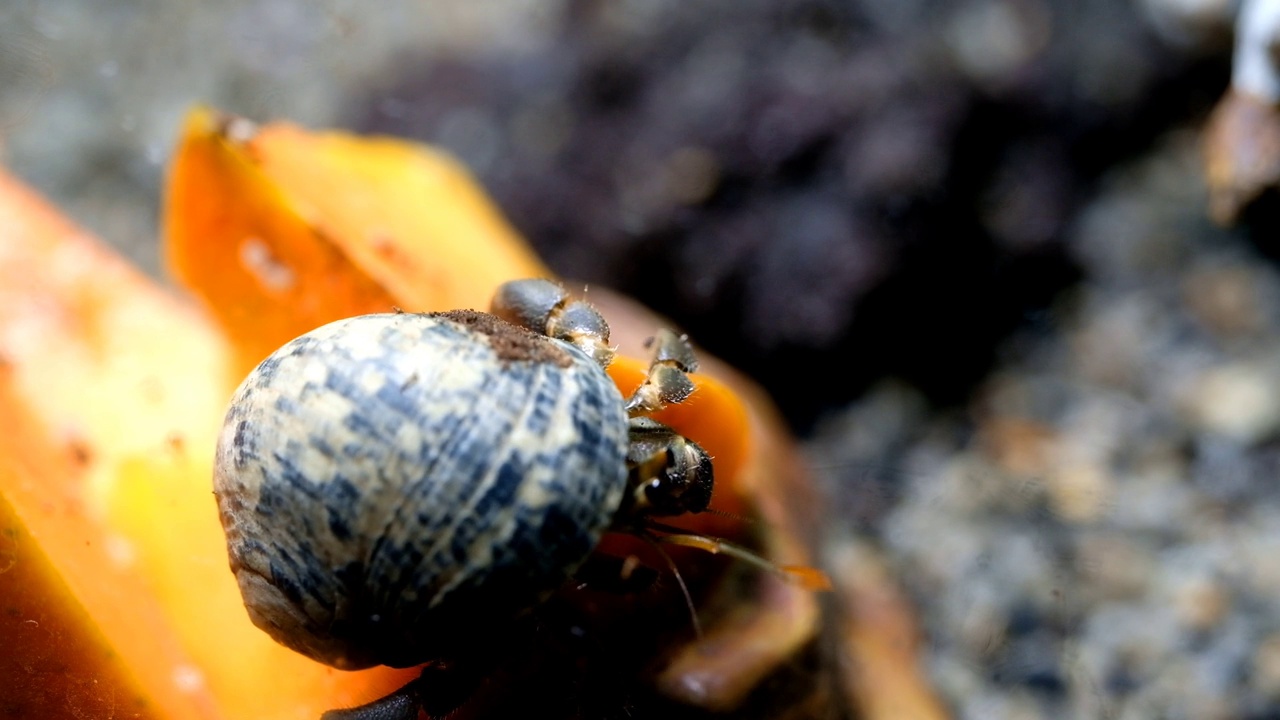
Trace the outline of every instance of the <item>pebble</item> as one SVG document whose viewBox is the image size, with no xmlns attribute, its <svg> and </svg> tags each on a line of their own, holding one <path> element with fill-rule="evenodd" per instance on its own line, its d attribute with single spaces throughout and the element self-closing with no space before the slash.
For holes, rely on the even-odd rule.
<svg viewBox="0 0 1280 720">
<path fill-rule="evenodd" d="M 1280 461 L 1275 439 L 1280 432 L 1280 324 L 1273 300 L 1280 272 L 1232 235 L 1203 223 L 1205 201 L 1189 136 L 1173 135 L 1150 156 L 1112 174 L 1091 202 L 1072 242 L 1088 276 L 1075 301 L 1055 315 L 1053 331 L 1019 343 L 962 414 L 894 416 L 861 454 L 913 472 L 899 475 L 898 499 L 872 531 L 920 610 L 930 677 L 958 718 L 1091 718 L 1193 720 L 1275 717 L 1280 711 Z M 873 408 L 898 407 L 875 394 L 847 416 L 876 426 Z"/>
</svg>

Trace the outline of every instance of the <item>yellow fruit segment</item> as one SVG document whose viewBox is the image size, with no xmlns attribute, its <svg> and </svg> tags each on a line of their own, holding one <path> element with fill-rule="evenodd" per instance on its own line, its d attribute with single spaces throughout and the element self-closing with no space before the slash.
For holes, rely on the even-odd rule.
<svg viewBox="0 0 1280 720">
<path fill-rule="evenodd" d="M 0 656 L 0 717 L 21 718 L 60 716 L 107 717 L 117 716 L 151 720 L 159 717 L 157 706 L 138 685 L 93 620 L 71 594 L 58 571 L 9 502 L 0 493 L 0 646 L 5 650 Z"/>
<path fill-rule="evenodd" d="M 246 120 L 199 109 L 189 115 L 170 173 L 163 222 L 168 265 L 177 279 L 202 299 L 240 351 L 237 367 L 244 372 L 289 339 L 337 318 L 398 308 L 416 312 L 466 308 L 485 309 L 497 284 L 513 278 L 549 276 L 549 272 L 508 225 L 467 172 L 451 158 L 423 146 L 398 140 L 360 138 L 343 134 L 310 132 L 286 123 L 257 126 Z"/>
</svg>

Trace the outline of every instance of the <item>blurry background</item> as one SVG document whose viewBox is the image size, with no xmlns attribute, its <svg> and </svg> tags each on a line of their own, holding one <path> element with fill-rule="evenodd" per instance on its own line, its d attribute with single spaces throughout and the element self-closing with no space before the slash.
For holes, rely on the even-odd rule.
<svg viewBox="0 0 1280 720">
<path fill-rule="evenodd" d="M 446 147 L 464 160 L 555 270 L 564 276 L 615 287 L 668 315 L 706 348 L 751 374 L 771 392 L 809 448 L 832 511 L 826 521 L 832 567 L 855 552 L 883 555 L 920 609 L 928 674 L 958 718 L 1280 718 L 1280 287 L 1272 217 L 1265 202 L 1233 231 L 1209 223 L 1199 145 L 1206 116 L 1228 85 L 1235 3 L 1225 0 L 520 0 L 360 3 L 353 0 L 167 0 L 5 0 L 0 6 L 0 160 L 82 223 L 156 273 L 155 227 L 165 164 L 185 109 L 198 101 L 252 117 L 415 137 Z"/>
</svg>

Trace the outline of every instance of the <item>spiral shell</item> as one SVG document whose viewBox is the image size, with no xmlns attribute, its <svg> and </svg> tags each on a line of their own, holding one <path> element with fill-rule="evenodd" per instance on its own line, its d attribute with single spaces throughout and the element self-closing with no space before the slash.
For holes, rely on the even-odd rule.
<svg viewBox="0 0 1280 720">
<path fill-rule="evenodd" d="M 474 635 L 476 628 L 526 611 L 562 583 L 592 551 L 619 505 L 626 482 L 627 419 L 620 394 L 601 367 L 572 346 L 524 331 L 484 313 L 461 311 L 452 313 L 367 315 L 335 322 L 291 341 L 261 363 L 235 393 L 218 444 L 213 481 L 232 566 L 253 622 L 283 644 L 334 667 L 353 669 L 379 664 L 407 666 L 448 654 Z"/>
</svg>

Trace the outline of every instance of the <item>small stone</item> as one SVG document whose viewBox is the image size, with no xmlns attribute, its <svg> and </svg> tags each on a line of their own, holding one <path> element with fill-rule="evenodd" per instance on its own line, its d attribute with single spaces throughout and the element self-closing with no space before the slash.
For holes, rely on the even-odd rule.
<svg viewBox="0 0 1280 720">
<path fill-rule="evenodd" d="M 1260 293 L 1258 272 L 1243 265 L 1205 269 L 1191 273 L 1185 281 L 1183 289 L 1187 306 L 1197 320 L 1212 331 L 1222 335 L 1237 335 L 1247 333 L 1262 327 L 1264 323 Z"/>
<path fill-rule="evenodd" d="M 1280 391 L 1275 374 L 1253 362 L 1235 362 L 1210 368 L 1194 378 L 1183 400 L 1183 408 L 1188 420 L 1202 430 L 1222 435 L 1245 444 L 1253 444 L 1280 428 Z"/>
<path fill-rule="evenodd" d="M 1255 652 L 1253 660 L 1253 677 L 1258 688 L 1272 698 L 1280 698 L 1280 632 L 1269 636 L 1260 644 Z"/>
<path fill-rule="evenodd" d="M 1095 463 L 1077 463 L 1061 468 L 1049 477 L 1049 495 L 1054 511 L 1063 519 L 1077 523 L 1097 521 L 1105 512 L 1112 495 L 1111 489 L 1112 481 L 1108 472 L 1101 466 Z"/>
<path fill-rule="evenodd" d="M 1230 608 L 1229 598 L 1223 587 L 1209 578 L 1200 577 L 1185 580 L 1174 589 L 1173 606 L 1179 620 L 1193 630 L 1202 631 L 1211 629 L 1220 622 Z"/>
<path fill-rule="evenodd" d="M 1021 418 L 1000 417 L 983 424 L 981 431 L 981 442 L 986 453 L 1006 473 L 1018 476 L 1041 476 L 1049 469 L 1055 437 L 1054 429 L 1044 424 Z"/>
<path fill-rule="evenodd" d="M 1145 593 L 1149 582 L 1154 573 L 1154 561 L 1149 550 L 1129 536 L 1116 533 L 1103 534 L 1096 533 L 1085 536 L 1077 546 L 1076 561 L 1077 569 L 1088 586 L 1089 592 L 1102 600 L 1110 600 L 1135 598 Z"/>
</svg>

